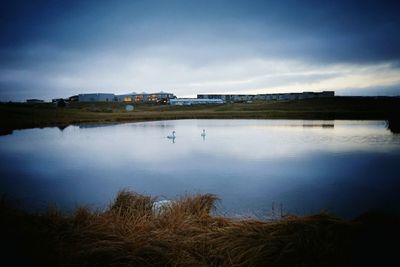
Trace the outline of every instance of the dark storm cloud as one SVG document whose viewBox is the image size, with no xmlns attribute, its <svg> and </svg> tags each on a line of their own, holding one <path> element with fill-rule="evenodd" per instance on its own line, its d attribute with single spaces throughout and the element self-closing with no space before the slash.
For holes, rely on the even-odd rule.
<svg viewBox="0 0 400 267">
<path fill-rule="evenodd" d="M 1 36 L 0 41 L 1 49 L 10 55 L 10 49 L 23 50 L 33 45 L 44 44 L 51 45 L 59 49 L 87 50 L 110 46 L 135 48 L 156 42 L 168 42 L 175 41 L 191 44 L 190 41 L 205 45 L 210 41 L 223 44 L 230 41 L 239 41 L 247 43 L 249 51 L 244 46 L 242 53 L 255 52 L 269 56 L 307 57 L 317 60 L 352 61 L 398 60 L 400 56 L 400 36 L 397 31 L 400 26 L 399 6 L 396 2 L 380 1 L 126 1 L 115 3 L 96 1 L 61 1 L 15 2 L 11 4 L 3 3 L 1 14 Z"/>
<path fill-rule="evenodd" d="M 0 91 L 9 90 L 12 86 L 12 77 L 16 78 L 15 88 L 22 88 L 24 81 L 19 80 L 25 76 L 10 75 L 10 73 L 37 73 L 36 78 L 43 80 L 30 83 L 33 91 L 36 84 L 39 88 L 53 87 L 42 82 L 48 76 L 77 76 L 76 71 L 84 77 L 90 66 L 97 67 L 101 65 L 104 72 L 109 61 L 115 64 L 109 69 L 125 68 L 128 63 L 141 59 L 157 58 L 189 66 L 196 69 L 215 64 L 233 63 L 254 58 L 269 60 L 298 60 L 315 65 L 338 64 L 371 64 L 391 61 L 392 68 L 397 68 L 400 61 L 400 19 L 398 15 L 399 5 L 394 1 L 234 1 L 143 1 L 2 1 L 0 8 Z M 69 89 L 67 84 L 54 89 Z M 93 62 L 103 59 L 104 63 L 100 64 Z"/>
</svg>

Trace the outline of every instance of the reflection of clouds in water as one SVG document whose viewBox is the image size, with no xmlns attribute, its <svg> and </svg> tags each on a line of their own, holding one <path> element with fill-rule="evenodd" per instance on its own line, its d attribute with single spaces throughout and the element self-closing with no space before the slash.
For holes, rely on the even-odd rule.
<svg viewBox="0 0 400 267">
<path fill-rule="evenodd" d="M 368 122 L 334 121 L 334 128 L 310 127 L 302 125 L 324 125 L 326 122 L 279 120 L 275 121 L 255 120 L 186 120 L 182 121 L 152 122 L 150 127 L 134 124 L 124 124 L 101 128 L 70 126 L 61 131 L 57 128 L 17 130 L 11 135 L 0 137 L 0 172 L 11 173 L 3 187 L 10 184 L 24 191 L 21 196 L 32 193 L 43 194 L 47 200 L 65 198 L 65 202 L 103 203 L 112 197 L 121 188 L 128 186 L 133 190 L 147 194 L 164 194 L 170 197 L 186 193 L 215 193 L 223 199 L 224 210 L 244 214 L 246 210 L 267 214 L 265 209 L 274 201 L 280 201 L 297 213 L 308 213 L 337 202 L 341 203 L 340 207 L 347 208 L 349 203 L 357 207 L 355 199 L 370 200 L 367 205 L 373 208 L 378 197 L 386 196 L 387 192 L 380 193 L 375 189 L 386 183 L 384 189 L 397 188 L 398 160 L 400 153 L 400 138 L 386 130 L 384 122 Z M 173 130 L 177 132 L 177 139 L 172 140 L 165 138 Z M 204 139 L 201 135 L 203 128 L 207 133 Z M 397 191 L 391 195 L 397 201 Z M 358 196 L 347 200 L 345 196 Z"/>
<path fill-rule="evenodd" d="M 296 157 L 319 151 L 326 151 L 334 153 L 344 153 L 354 151 L 367 151 L 384 152 L 399 149 L 400 145 L 400 138 L 394 137 L 385 127 L 385 121 L 334 121 L 334 128 L 324 128 L 323 125 L 331 125 L 333 121 L 271 120 L 184 120 L 180 121 L 167 121 L 149 122 L 115 125 L 111 127 L 83 127 L 71 126 L 63 130 L 62 134 L 54 128 L 38 129 L 19 131 L 9 137 L 18 139 L 8 149 L 24 151 L 30 150 L 34 152 L 44 146 L 47 154 L 42 157 L 67 157 L 79 159 L 96 164 L 101 163 L 110 166 L 118 166 L 124 162 L 129 161 L 135 164 L 141 163 L 146 164 L 156 163 L 161 164 L 185 159 L 195 154 L 210 155 L 217 157 L 248 160 L 267 160 L 282 157 Z M 179 141 L 164 138 L 171 133 L 171 127 L 179 133 Z M 205 142 L 206 136 L 199 136 L 204 128 L 207 128 L 207 142 Z"/>
<path fill-rule="evenodd" d="M 335 128 L 312 127 L 304 129 L 303 125 L 324 125 L 324 122 L 300 121 L 260 121 L 222 121 L 223 126 L 219 126 L 217 121 L 211 121 L 211 125 L 206 125 L 213 137 L 207 141 L 207 146 L 201 145 L 196 137 L 198 129 L 206 126 L 198 121 L 168 121 L 167 124 L 173 125 L 180 132 L 180 145 L 175 147 L 174 150 L 163 149 L 163 145 L 155 141 L 157 137 L 156 133 L 147 134 L 143 139 L 144 148 L 134 155 L 136 161 L 165 161 L 166 157 L 170 159 L 183 159 L 194 153 L 211 154 L 222 157 L 261 160 L 279 157 L 298 156 L 314 151 L 326 150 L 338 153 L 356 150 L 375 150 L 384 151 L 388 149 L 393 149 L 393 141 L 390 134 L 383 127 L 383 122 L 358 123 L 338 122 Z"/>
</svg>

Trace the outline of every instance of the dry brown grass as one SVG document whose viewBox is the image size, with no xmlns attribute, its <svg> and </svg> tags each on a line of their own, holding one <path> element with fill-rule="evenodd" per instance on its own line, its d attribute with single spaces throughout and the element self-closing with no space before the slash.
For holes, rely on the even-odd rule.
<svg viewBox="0 0 400 267">
<path fill-rule="evenodd" d="M 242 220 L 215 216 L 211 214 L 215 206 L 216 196 L 209 194 L 182 197 L 158 212 L 153 209 L 155 198 L 124 190 L 120 192 L 112 204 L 104 211 L 94 211 L 84 207 L 78 208 L 71 214 L 64 214 L 56 209 L 49 209 L 47 213 L 30 214 L 13 208 L 2 200 L 0 207 L 1 213 L 2 245 L 8 246 L 1 259 L 28 266 L 373 266 L 377 264 L 383 267 L 387 261 L 397 260 L 396 248 L 389 243 L 399 239 L 400 221 L 398 217 L 368 214 L 351 221 L 340 219 L 328 214 L 298 217 L 294 216 L 287 216 L 279 220 L 267 221 L 250 219 Z"/>
</svg>

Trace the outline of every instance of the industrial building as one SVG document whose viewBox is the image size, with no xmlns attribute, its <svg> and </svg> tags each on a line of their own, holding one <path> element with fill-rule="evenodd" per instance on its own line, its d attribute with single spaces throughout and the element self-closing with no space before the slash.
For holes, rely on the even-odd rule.
<svg viewBox="0 0 400 267">
<path fill-rule="evenodd" d="M 167 103 L 169 99 L 177 98 L 174 94 L 170 93 L 162 92 L 156 93 L 134 93 L 118 95 L 107 93 L 100 93 L 80 94 L 75 96 L 71 96 L 68 101 L 91 102 L 123 102 L 146 103 Z"/>
<path fill-rule="evenodd" d="M 43 103 L 46 101 L 39 99 L 28 99 L 27 98 L 26 103 L 33 104 Z"/>
<path fill-rule="evenodd" d="M 115 100 L 115 96 L 114 94 L 104 93 L 92 93 L 88 94 L 79 94 L 78 97 L 78 101 L 81 102 L 111 102 Z"/>
<path fill-rule="evenodd" d="M 172 99 L 177 97 L 173 94 L 164 92 L 160 91 L 162 92 L 152 93 L 135 93 L 119 95 L 116 95 L 116 101 L 121 102 L 126 102 L 145 103 L 167 103 L 169 99 Z"/>
<path fill-rule="evenodd" d="M 179 106 L 187 106 L 203 104 L 224 104 L 224 101 L 221 99 L 210 99 L 204 98 L 206 99 L 190 98 L 177 98 L 173 99 L 170 99 L 169 101 L 170 105 Z"/>
<path fill-rule="evenodd" d="M 334 97 L 335 95 L 334 91 L 325 91 L 321 92 L 312 92 L 292 93 L 288 93 L 266 94 L 256 94 L 252 95 L 238 94 L 198 94 L 197 97 L 199 99 L 220 99 L 226 102 L 239 102 L 256 101 L 285 100 L 296 100 L 312 98 L 319 98 Z"/>
</svg>

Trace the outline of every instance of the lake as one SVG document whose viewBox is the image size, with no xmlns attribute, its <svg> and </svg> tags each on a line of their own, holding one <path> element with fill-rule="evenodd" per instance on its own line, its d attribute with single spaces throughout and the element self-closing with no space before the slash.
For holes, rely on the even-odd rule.
<svg viewBox="0 0 400 267">
<path fill-rule="evenodd" d="M 186 194 L 212 193 L 220 197 L 217 213 L 225 216 L 269 218 L 277 214 L 307 214 L 326 211 L 345 217 L 351 218 L 367 211 L 376 210 L 400 213 L 400 135 L 391 133 L 387 128 L 385 121 L 345 121 L 273 120 L 177 120 L 105 125 L 70 126 L 65 128 L 52 128 L 16 130 L 10 135 L 0 136 L 0 191 L 3 196 L 19 200 L 27 209 L 42 210 L 52 203 L 67 211 L 81 205 L 97 208 L 103 208 L 110 204 L 118 191 L 125 188 L 139 193 L 157 196 L 161 199 L 172 199 Z M 175 139 L 166 138 L 173 130 L 177 133 Z M 204 128 L 206 136 L 200 136 Z"/>
</svg>

